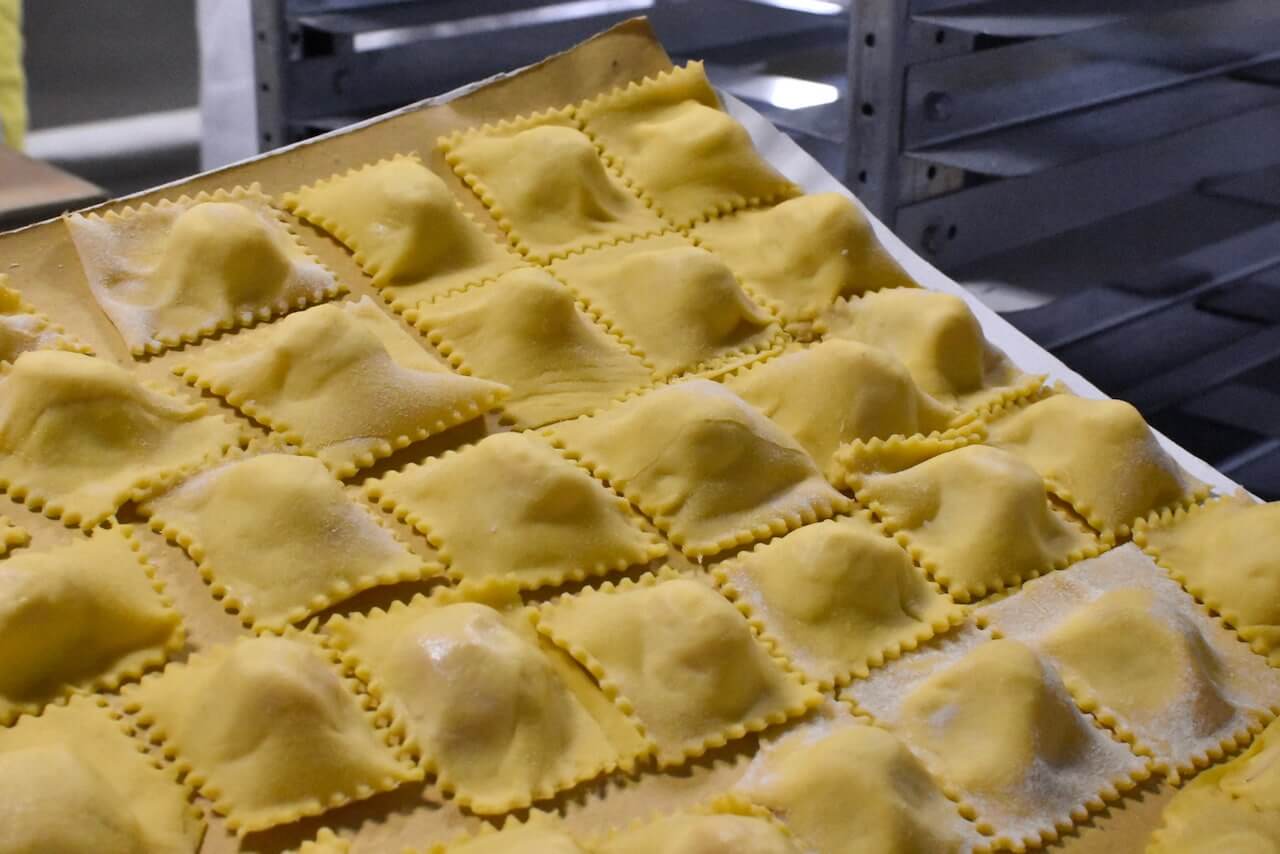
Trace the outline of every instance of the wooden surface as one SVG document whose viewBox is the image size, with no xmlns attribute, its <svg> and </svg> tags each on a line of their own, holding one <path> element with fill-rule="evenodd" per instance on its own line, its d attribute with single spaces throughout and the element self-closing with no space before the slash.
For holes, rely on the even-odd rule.
<svg viewBox="0 0 1280 854">
<path fill-rule="evenodd" d="M 98 202 L 106 198 L 106 192 L 99 187 L 47 163 L 30 158 L 0 143 L 0 228 L 19 226 Z"/>
</svg>

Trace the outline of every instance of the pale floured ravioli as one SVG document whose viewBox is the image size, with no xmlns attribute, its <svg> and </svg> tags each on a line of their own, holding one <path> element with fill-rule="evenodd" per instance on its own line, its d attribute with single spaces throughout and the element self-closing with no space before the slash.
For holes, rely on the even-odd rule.
<svg viewBox="0 0 1280 854">
<path fill-rule="evenodd" d="M 1062 393 L 1009 412 L 989 425 L 990 442 L 1024 460 L 1041 473 L 1052 492 L 1068 503 L 1099 532 L 1111 539 L 1128 536 L 1133 522 L 1159 509 L 1185 504 L 1208 493 L 1206 487 L 1185 473 L 1161 446 L 1141 415 L 1131 404 L 1116 400 L 1092 400 Z"/>
<path fill-rule="evenodd" d="M 376 522 L 370 509 L 352 500 L 322 462 L 311 457 L 282 454 L 265 454 L 232 461 L 204 471 L 141 506 L 155 530 L 185 548 L 224 607 L 258 630 L 278 630 L 374 586 L 417 580 L 438 570 L 419 559 L 386 528 Z"/>
<path fill-rule="evenodd" d="M 214 393 L 239 410 L 325 462 L 339 477 L 346 477 L 401 448 L 480 416 L 506 396 L 507 389 L 500 384 L 452 373 L 367 297 L 358 302 L 317 306 L 272 325 L 241 334 L 195 354 L 174 369 L 189 383 Z"/>
<path fill-rule="evenodd" d="M 50 708 L 40 717 L 28 717 L 0 734 L 0 854 L 44 854 L 48 852 L 93 852 L 97 854 L 132 854 L 145 851 L 160 854 L 195 854 L 205 830 L 188 792 L 171 771 L 162 769 L 155 759 L 148 757 L 115 714 L 94 698 L 80 697 L 63 707 Z"/>
<path fill-rule="evenodd" d="M 653 381 L 653 372 L 644 362 L 579 308 L 572 293 L 543 270 L 528 267 L 508 273 L 489 284 L 421 308 L 417 313 L 417 324 L 460 371 L 495 380 L 512 388 L 503 411 L 521 427 L 534 427 L 592 412 Z"/>
<path fill-rule="evenodd" d="M 65 219 L 95 298 L 135 354 L 153 353 L 201 339 L 216 332 L 265 320 L 336 296 L 343 291 L 331 273 L 300 244 L 256 185 L 160 202 L 103 214 L 73 214 Z"/>
<path fill-rule="evenodd" d="M 112 528 L 49 551 L 27 551 L 0 563 L 0 726 L 9 724 L 21 714 L 38 714 L 49 702 L 64 701 L 72 692 L 109 691 L 159 665 L 182 649 L 185 637 L 180 618 L 165 597 L 152 567 L 141 556 L 137 543 L 126 528 Z"/>
<path fill-rule="evenodd" d="M 668 548 L 658 535 L 645 531 L 631 506 L 543 441 L 529 434 L 497 433 L 471 447 L 365 482 L 366 495 L 425 535 L 438 550 L 449 575 L 456 580 L 508 577 L 524 588 L 584 579 L 664 557 Z M 457 484 L 468 484 L 464 492 Z"/>
<path fill-rule="evenodd" d="M 825 686 L 845 683 L 963 620 L 964 611 L 929 581 L 900 545 L 877 529 L 865 512 L 861 515 L 808 525 L 716 566 L 713 572 L 721 588 L 752 621 L 769 641 L 811 680 Z"/>
<path fill-rule="evenodd" d="M 1280 552 L 1280 503 L 1260 504 L 1243 495 L 1217 499 L 1204 505 L 1164 513 L 1138 523 L 1133 538 L 1193 594 L 1234 628 L 1258 653 L 1267 657 L 1273 666 L 1280 666 Z"/>
<path fill-rule="evenodd" d="M 692 230 L 700 243 L 724 259 L 752 296 L 788 322 L 812 321 L 838 299 L 892 287 L 913 287 L 915 283 L 876 239 L 870 223 L 854 201 L 838 193 L 816 193 L 791 199 L 769 208 L 743 210 L 698 224 Z"/>
<path fill-rule="evenodd" d="M 398 155 L 318 182 L 283 196 L 283 204 L 297 215 L 332 234 L 353 252 L 358 263 L 397 311 L 407 311 L 422 303 L 492 278 L 519 265 L 519 258 L 490 236 L 464 212 L 442 179 L 426 167 L 416 155 Z"/>
<path fill-rule="evenodd" d="M 826 338 L 844 338 L 888 350 L 906 366 L 920 388 L 929 394 L 967 410 L 993 409 L 1027 396 L 1039 389 L 1044 378 L 1021 373 L 1004 355 L 986 342 L 977 318 L 959 296 L 913 288 L 891 288 L 836 302 L 820 318 L 815 327 Z"/>
<path fill-rule="evenodd" d="M 878 727 L 847 721 L 816 724 L 791 734 L 756 755 L 743 778 L 734 786 L 737 793 L 775 813 L 807 848 L 827 854 L 960 854 L 981 840 L 974 826 L 962 817 L 955 803 L 948 799 L 939 784 L 899 738 Z"/>
<path fill-rule="evenodd" d="M 487 126 L 439 140 L 449 164 L 484 203 L 516 248 L 541 263 L 576 251 L 662 230 L 663 222 L 606 166 L 591 138 L 580 130 L 568 111 L 557 111 Z"/>
<path fill-rule="evenodd" d="M 683 227 L 720 213 L 751 205 L 757 205 L 798 194 L 798 190 L 758 154 L 746 129 L 720 109 L 719 100 L 705 77 L 702 64 L 696 62 L 606 94 L 578 107 L 576 112 L 612 162 L 651 199 L 672 222 Z"/>
<path fill-rule="evenodd" d="M 602 686 L 625 710 L 632 712 L 656 745 L 658 762 L 664 767 L 678 764 L 709 749 L 799 715 L 818 703 L 822 696 L 783 668 L 755 638 L 744 616 L 706 584 L 664 572 L 661 576 L 645 575 L 639 583 L 628 580 L 560 597 L 539 609 L 538 628 L 590 669 Z"/>
<path fill-rule="evenodd" d="M 91 350 L 71 337 L 63 329 L 25 302 L 17 292 L 7 287 L 8 276 L 0 272 L 0 363 L 12 362 L 23 352 L 45 349 L 58 349 L 69 350 L 89 354 Z"/>
<path fill-rule="evenodd" d="M 642 510 L 689 556 L 703 556 L 774 535 L 851 508 L 851 502 L 827 484 L 817 465 L 791 436 L 720 384 L 705 380 L 692 380 L 662 388 L 616 406 L 596 416 L 556 425 L 549 430 L 554 439 Z"/>
<path fill-rule="evenodd" d="M 925 461 L 905 471 L 866 478 L 858 494 L 929 572 L 959 602 L 980 598 L 1098 552 L 1097 539 L 1051 507 L 1042 478 L 1033 469 L 1007 453 L 986 446 L 968 445 Z"/>
<path fill-rule="evenodd" d="M 11 497 L 64 522 L 90 528 L 109 517 L 126 501 L 143 497 L 149 490 L 241 442 L 244 428 L 209 413 L 205 406 L 141 382 L 136 375 L 111 363 L 82 354 L 54 349 L 23 353 L 8 370 L 0 374 L 0 484 Z"/>
<path fill-rule="evenodd" d="M 226 819 L 227 828 L 240 835 L 287 823 L 386 791 L 421 777 L 370 706 L 313 640 L 266 636 L 215 647 L 127 689 L 125 707 L 146 730 L 148 735 Z"/>
<path fill-rule="evenodd" d="M 407 725 L 411 745 L 443 788 L 470 810 L 484 814 L 501 814 L 552 796 L 558 791 L 622 766 L 630 767 L 647 746 L 636 729 L 562 652 L 539 637 L 514 592 L 493 592 L 473 599 L 448 589 L 429 598 L 419 596 L 409 604 L 397 603 L 387 610 L 329 620 L 326 629 L 350 665 L 367 674 L 372 688 Z"/>
<path fill-rule="evenodd" d="M 778 340 L 779 330 L 769 314 L 750 300 L 726 265 L 708 251 L 696 247 L 675 234 L 610 247 L 563 259 L 552 265 L 552 270 L 585 300 L 591 311 L 634 347 L 664 377 L 757 352 Z"/>
</svg>

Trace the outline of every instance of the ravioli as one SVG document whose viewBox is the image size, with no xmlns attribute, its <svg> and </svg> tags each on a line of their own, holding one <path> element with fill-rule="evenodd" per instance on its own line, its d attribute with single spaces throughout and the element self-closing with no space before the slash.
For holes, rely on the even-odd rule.
<svg viewBox="0 0 1280 854">
<path fill-rule="evenodd" d="M 1280 567 L 1275 556 L 1280 553 L 1280 503 L 1257 504 L 1244 495 L 1219 498 L 1200 506 L 1163 513 L 1137 523 L 1133 540 L 1162 565 L 1193 595 L 1232 626 L 1255 652 L 1267 657 L 1272 666 L 1280 668 Z"/>
<path fill-rule="evenodd" d="M 1198 787 L 1195 782 L 1176 793 L 1162 812 L 1162 826 L 1154 832 L 1146 848 L 1146 854 L 1202 854 L 1206 852 L 1221 852 L 1231 854 L 1266 854 L 1280 849 L 1280 811 L 1258 809 L 1241 800 L 1232 798 L 1212 788 Z"/>
<path fill-rule="evenodd" d="M 854 201 L 838 193 L 815 193 L 787 200 L 773 207 L 744 210 L 694 225 L 693 232 L 699 243 L 724 259 L 751 296 L 787 322 L 810 322 L 841 297 L 851 297 L 890 287 L 915 287 L 915 283 L 878 241 L 868 220 Z"/>
<path fill-rule="evenodd" d="M 63 349 L 89 354 L 90 349 L 69 336 L 64 330 L 25 302 L 17 292 L 6 287 L 9 277 L 0 272 L 0 364 L 13 361 L 23 352 L 46 349 Z"/>
<path fill-rule="evenodd" d="M 1093 400 L 1060 393 L 1018 409 L 989 424 L 990 443 L 1019 457 L 1040 472 L 1053 493 L 1068 503 L 1097 530 L 1110 539 L 1128 537 L 1133 521 L 1161 508 L 1187 503 L 1207 495 L 1207 488 L 1183 472 L 1174 460 L 1166 453 L 1138 411 L 1129 403 L 1117 400 Z"/>
<path fill-rule="evenodd" d="M 607 168 L 590 137 L 583 133 L 566 110 L 488 126 L 442 139 L 438 142 L 452 168 L 478 196 L 517 249 L 540 264 L 573 252 L 663 230 L 663 222 Z"/>
<path fill-rule="evenodd" d="M 830 481 L 842 484 L 846 463 L 859 469 L 888 463 L 885 441 L 893 437 L 919 437 L 911 446 L 926 449 L 943 441 L 941 434 L 926 440 L 926 435 L 945 432 L 959 413 L 918 389 L 904 366 L 886 351 L 849 341 L 830 340 L 759 363 L 723 380 L 728 387 L 792 435 L 821 466 Z"/>
<path fill-rule="evenodd" d="M 438 550 L 455 582 L 506 576 L 524 588 L 575 581 L 645 563 L 668 554 L 662 538 L 644 530 L 630 505 L 540 440 L 527 434 L 497 433 L 482 440 L 476 445 L 365 483 L 366 495 L 425 535 Z M 468 484 L 465 493 L 457 490 L 460 483 Z"/>
<path fill-rule="evenodd" d="M 503 411 L 521 427 L 535 427 L 594 411 L 653 381 L 651 369 L 576 306 L 572 293 L 543 270 L 528 268 L 507 273 L 490 284 L 419 309 L 417 324 L 460 371 L 499 380 L 512 388 Z"/>
<path fill-rule="evenodd" d="M 878 727 L 851 723 L 821 725 L 794 733 L 758 753 L 734 790 L 782 819 L 806 849 L 827 854 L 958 854 L 969 851 L 980 839 L 974 827 L 964 819 L 929 772 L 897 737 Z"/>
<path fill-rule="evenodd" d="M 745 128 L 724 112 L 698 61 L 600 96 L 578 107 L 577 114 L 613 164 L 655 202 L 663 214 L 680 228 L 721 213 L 752 205 L 762 205 L 800 192 L 757 153 Z"/>
<path fill-rule="evenodd" d="M 347 477 L 401 448 L 480 416 L 504 398 L 508 390 L 500 384 L 452 373 L 432 357 L 366 296 L 358 302 L 316 306 L 271 326 L 240 335 L 202 351 L 173 369 L 190 384 L 211 392 L 308 453 L 319 457 L 338 477 Z"/>
<path fill-rule="evenodd" d="M 616 406 L 592 418 L 557 424 L 548 434 L 642 510 L 686 555 L 701 557 L 774 535 L 851 508 L 851 501 L 827 485 L 815 463 L 794 439 L 723 386 L 708 380 L 693 380 L 661 388 Z"/>
<path fill-rule="evenodd" d="M 114 691 L 123 682 L 136 679 L 183 648 L 185 637 L 180 618 L 163 594 L 163 589 L 127 528 L 112 528 L 47 552 L 27 552 L 0 563 L 0 725 L 10 725 L 20 714 L 39 714 L 47 704 L 63 700 L 76 691 Z"/>
<path fill-rule="evenodd" d="M 265 454 L 226 463 L 198 474 L 142 507 L 153 528 L 184 548 L 224 607 L 258 630 L 278 630 L 377 585 L 418 580 L 434 571 L 374 520 L 368 509 L 349 499 L 339 481 L 315 458 L 282 454 Z"/>
<path fill-rule="evenodd" d="M 135 354 L 159 353 L 182 344 L 198 341 L 220 330 L 250 325 L 336 296 L 344 291 L 332 274 L 300 244 L 257 185 L 182 198 L 101 214 L 73 214 L 65 219 L 95 299 Z"/>
<path fill-rule="evenodd" d="M 322 812 L 423 777 L 392 743 L 390 733 L 375 723 L 378 718 L 313 641 L 264 635 L 219 646 L 191 657 L 185 665 L 170 665 L 163 674 L 147 679 L 125 692 L 125 705 L 165 753 L 226 819 L 227 828 L 241 836 Z"/>
<path fill-rule="evenodd" d="M 1280 726 L 1273 720 L 1245 752 L 1213 770 L 1212 780 L 1225 794 L 1244 801 L 1256 808 L 1280 815 Z"/>
<path fill-rule="evenodd" d="M 666 854 L 802 854 L 802 849 L 796 845 L 785 827 L 767 815 L 756 815 L 749 811 L 709 810 L 704 812 L 689 812 L 664 817 L 616 831 L 595 846 L 596 854 L 647 854 L 660 850 Z"/>
<path fill-rule="evenodd" d="M 350 854 L 350 841 L 336 835 L 332 830 L 326 828 L 321 830 L 316 839 L 305 842 L 297 850 L 297 854 Z"/>
<path fill-rule="evenodd" d="M 411 604 L 396 603 L 387 611 L 330 620 L 325 628 L 352 665 L 369 674 L 371 689 L 388 703 L 397 717 L 407 723 L 411 746 L 420 752 L 427 770 L 437 775 L 441 787 L 467 808 L 479 814 L 500 814 L 552 796 L 558 791 L 621 766 L 630 767 L 647 746 L 634 727 L 554 648 L 545 649 L 514 594 L 506 601 L 472 601 L 452 590 L 429 598 L 418 596 Z"/>
<path fill-rule="evenodd" d="M 356 260 L 395 310 L 402 313 L 450 293 L 489 280 L 521 264 L 518 258 L 494 240 L 462 209 L 442 179 L 426 167 L 416 155 L 396 155 L 391 158 L 348 171 L 284 195 L 283 204 L 301 218 L 329 232 L 353 252 Z"/>
<path fill-rule="evenodd" d="M 1037 646 L 1061 671 L 1066 684 L 1082 707 L 1153 754 L 1174 781 L 1203 767 L 1245 741 L 1280 702 L 1280 687 L 1264 661 L 1238 642 L 1231 632 L 1201 612 L 1195 602 L 1133 546 L 1128 545 L 1027 584 L 1019 593 L 981 610 L 980 617 L 1004 634 Z"/>
<path fill-rule="evenodd" d="M 563 827 L 562 823 L 544 813 L 533 812 L 527 821 L 519 822 L 512 818 L 507 819 L 500 831 L 494 831 L 488 826 L 478 834 L 448 845 L 438 845 L 430 849 L 430 854 L 520 854 L 524 852 L 537 852 L 541 854 L 589 854 Z"/>
<path fill-rule="evenodd" d="M 0 515 L 0 557 L 4 556 L 13 550 L 29 544 L 30 540 L 30 534 L 4 517 Z"/>
<path fill-rule="evenodd" d="M 144 851 L 159 854 L 193 854 L 199 848 L 204 829 L 185 789 L 170 771 L 163 770 L 130 738 L 130 730 L 101 700 L 79 696 L 66 706 L 50 708 L 42 716 L 24 718 L 15 726 L 0 731 L 0 848 L 1 854 L 33 854 L 37 852 L 100 852 L 110 854 Z"/>
<path fill-rule="evenodd" d="M 780 331 L 768 313 L 754 304 L 739 286 L 732 272 L 717 257 L 673 234 L 611 247 L 558 260 L 551 269 L 588 304 L 592 312 L 632 345 L 665 378 L 738 355 L 755 353 L 777 340 Z"/>
<path fill-rule="evenodd" d="M 824 687 L 845 683 L 962 621 L 965 612 L 927 580 L 899 545 L 878 531 L 866 514 L 808 525 L 715 567 L 714 574 L 723 592 L 733 600 L 767 639 L 810 680 Z"/>
<path fill-rule="evenodd" d="M 935 580 L 960 603 L 978 599 L 1098 552 L 1097 540 L 1056 512 L 1050 505 L 1043 481 L 1033 469 L 1005 452 L 982 445 L 968 445 L 933 458 L 905 471 L 868 478 L 857 494 L 899 539 Z"/>
<path fill-rule="evenodd" d="M 755 639 L 745 618 L 709 586 L 665 572 L 662 576 L 645 575 L 639 583 L 628 580 L 560 597 L 538 610 L 538 628 L 592 671 L 603 688 L 626 711 L 633 714 L 656 745 L 656 757 L 661 768 L 675 765 L 715 747 L 799 715 L 820 702 L 822 696 L 783 669 Z"/>
<path fill-rule="evenodd" d="M 980 325 L 964 300 L 955 295 L 914 288 L 891 288 L 836 302 L 819 319 L 815 328 L 826 338 L 849 339 L 887 350 L 907 366 L 917 385 L 925 392 L 967 411 L 996 409 L 1034 393 L 1041 385 L 1044 377 L 1022 374 L 1005 356 L 985 341 Z"/>
<path fill-rule="evenodd" d="M 108 518 L 125 502 L 143 497 L 147 492 L 239 443 L 245 436 L 242 428 L 223 418 L 208 414 L 205 406 L 144 384 L 133 374 L 113 364 L 82 354 L 55 349 L 23 353 L 0 378 L 0 485 L 14 499 L 68 524 L 91 528 Z"/>
</svg>

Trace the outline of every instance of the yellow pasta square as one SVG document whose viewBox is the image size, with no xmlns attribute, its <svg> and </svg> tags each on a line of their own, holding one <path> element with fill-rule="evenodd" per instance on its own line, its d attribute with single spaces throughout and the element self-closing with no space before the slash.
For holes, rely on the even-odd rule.
<svg viewBox="0 0 1280 854">
<path fill-rule="evenodd" d="M 221 330 L 250 325 L 334 297 L 344 291 L 329 271 L 303 247 L 257 185 L 181 198 L 102 214 L 74 214 L 65 219 L 94 297 L 135 354 L 154 353 L 199 340 Z"/>
<path fill-rule="evenodd" d="M 1131 543 L 1101 556 L 1029 583 L 1014 595 L 979 611 L 980 619 L 1001 633 L 1033 646 L 1056 665 L 1080 706 L 1151 753 L 1176 783 L 1183 774 L 1195 772 L 1249 739 L 1280 704 L 1280 685 L 1262 657 L 1255 655 L 1228 630 L 1200 610 L 1196 603 Z"/>
<path fill-rule="evenodd" d="M 234 407 L 325 462 L 338 477 L 346 477 L 401 448 L 480 416 L 499 402 L 508 391 L 503 385 L 452 373 L 367 297 L 357 302 L 319 306 L 291 316 L 271 326 L 248 332 L 197 353 L 174 369 L 187 382 L 222 397 Z"/>
<path fill-rule="evenodd" d="M 1066 394 L 1057 394 L 1006 413 L 989 425 L 989 442 L 1024 460 L 1042 474 L 1051 492 L 1068 503 L 1110 542 L 1128 536 L 1133 522 L 1152 512 L 1205 498 L 1209 489 L 1182 471 L 1161 445 L 1138 411 L 1129 403 L 1117 400 L 1090 400 Z"/>
<path fill-rule="evenodd" d="M 91 356 L 60 350 L 41 350 L 24 353 L 5 371 L 0 371 L 0 484 L 10 497 L 69 525 L 92 528 L 112 515 L 119 507 L 246 440 L 243 428 L 220 416 L 209 414 L 206 406 L 145 383 L 125 369 Z"/>
<path fill-rule="evenodd" d="M 766 162 L 755 149 L 745 128 L 720 109 L 718 98 L 708 82 L 701 63 L 695 62 L 599 97 L 578 107 L 576 113 L 616 167 L 656 203 L 663 214 L 680 227 L 744 206 L 758 206 L 800 193 L 798 189 Z"/>
<path fill-rule="evenodd" d="M 893 287 L 914 287 L 915 283 L 878 241 L 867 218 L 853 201 L 838 193 L 816 193 L 793 198 L 770 208 L 744 210 L 694 225 L 693 232 L 699 243 L 723 258 L 752 297 L 788 322 L 810 322 L 840 298 Z"/>
<path fill-rule="evenodd" d="M 984 846 L 973 824 L 965 820 L 939 784 L 902 741 L 884 729 L 846 718 L 818 721 L 789 734 L 757 753 L 733 791 L 776 814 L 808 849 L 826 854 L 860 854 L 877 851 L 886 854 L 961 854 Z"/>
<path fill-rule="evenodd" d="M 529 588 L 581 580 L 661 558 L 669 551 L 660 537 L 644 530 L 631 506 L 543 441 L 528 434 L 498 432 L 467 448 L 365 483 L 365 494 L 427 537 L 445 562 L 449 576 L 456 581 L 502 577 Z"/>
<path fill-rule="evenodd" d="M 23 300 L 20 294 L 7 287 L 8 276 L 0 272 L 0 364 L 13 361 L 23 352 L 46 349 L 61 349 L 90 354 L 91 350 L 68 335 L 62 327 L 54 323 Z"/>
<path fill-rule="evenodd" d="M 731 796 L 722 796 L 706 806 L 645 821 L 636 821 L 627 827 L 615 830 L 594 844 L 592 850 L 600 854 L 647 854 L 657 851 L 685 854 L 803 854 L 806 850 L 792 836 L 788 828 L 765 810 Z"/>
<path fill-rule="evenodd" d="M 1149 520 L 1138 520 L 1133 540 L 1169 571 L 1189 592 L 1223 618 L 1257 652 L 1266 657 L 1273 666 L 1280 667 L 1280 563 L 1280 503 L 1259 504 L 1243 495 L 1215 499 L 1207 504 L 1152 515 Z"/>
<path fill-rule="evenodd" d="M 263 636 L 213 648 L 127 689 L 126 707 L 186 777 L 226 820 L 227 827 L 240 836 L 323 812 L 421 778 L 388 729 L 380 726 L 371 699 L 360 696 L 316 642 L 299 637 Z"/>
<path fill-rule="evenodd" d="M 0 516 L 0 557 L 4 556 L 13 550 L 26 545 L 30 542 L 30 534 L 3 516 Z"/>
<path fill-rule="evenodd" d="M 421 754 L 425 766 L 460 804 L 477 813 L 498 814 L 520 808 L 619 767 L 632 768 L 635 759 L 649 748 L 639 732 L 568 657 L 538 635 L 513 588 L 497 585 L 469 593 L 451 589 L 362 615 L 332 618 L 324 628 L 351 667 L 367 678 L 371 691 L 406 723 L 410 747 Z"/>
<path fill-rule="evenodd" d="M 258 630 L 280 630 L 373 586 L 418 580 L 439 570 L 418 558 L 386 528 L 377 523 L 368 508 L 349 498 L 341 485 L 316 458 L 283 454 L 265 454 L 222 464 L 199 473 L 140 508 L 156 530 L 184 548 L 224 607 Z"/>
<path fill-rule="evenodd" d="M 679 764 L 710 749 L 800 715 L 820 702 L 823 697 L 782 667 L 755 638 L 745 618 L 731 604 L 705 584 L 664 571 L 659 577 L 648 573 L 638 583 L 629 580 L 563 596 L 539 609 L 537 627 L 591 671 L 604 690 L 625 711 L 634 715 L 655 744 L 658 763 L 664 767 Z"/>
<path fill-rule="evenodd" d="M 131 738 L 132 730 L 98 698 L 79 697 L 64 707 L 51 708 L 39 717 L 24 718 L 14 727 L 0 730 L 0 810 L 6 852 L 103 852 L 143 851 L 170 854 L 195 854 L 205 830 L 188 792 L 171 771 L 164 770 Z"/>
<path fill-rule="evenodd" d="M 511 387 L 511 394 L 504 404 L 504 412 L 520 427 L 535 427 L 594 411 L 653 381 L 653 372 L 617 339 L 591 320 L 578 306 L 571 292 L 543 270 L 531 268 L 505 274 L 492 283 L 419 309 L 417 324 L 461 372 L 492 378 Z"/>
<path fill-rule="evenodd" d="M 1018 850 L 1052 840 L 1151 775 L 1150 760 L 1137 755 L 1076 707 L 1053 667 L 1028 647 L 1011 639 L 988 640 L 982 632 L 971 630 L 952 634 L 849 686 L 845 693 L 907 743 L 948 788 L 993 847 Z"/>
<path fill-rule="evenodd" d="M 485 204 L 514 247 L 540 263 L 581 250 L 663 230 L 664 224 L 605 164 L 591 139 L 579 128 L 570 111 L 562 110 L 487 126 L 442 139 L 438 142 L 451 166 Z"/>
<path fill-rule="evenodd" d="M 664 377 L 716 364 L 736 356 L 756 353 L 776 342 L 781 331 L 769 315 L 750 300 L 726 265 L 708 251 L 697 248 L 678 235 L 666 235 L 573 256 L 553 263 L 552 270 L 585 301 L 593 313 L 635 348 Z"/>
<path fill-rule="evenodd" d="M 1263 852 L 1275 849 L 1280 843 L 1280 811 L 1260 809 L 1247 801 L 1232 797 L 1211 784 L 1209 771 L 1202 774 L 1173 796 L 1161 813 L 1161 825 L 1152 833 L 1146 850 L 1147 854 L 1198 854 L 1202 852 Z"/>
<path fill-rule="evenodd" d="M 663 387 L 613 407 L 595 417 L 557 424 L 547 431 L 552 438 L 641 509 L 685 554 L 698 558 L 775 535 L 852 508 L 851 502 L 825 482 L 817 465 L 794 439 L 720 384 L 706 380 L 693 380 Z"/>
<path fill-rule="evenodd" d="M 890 439 L 903 446 L 911 438 L 911 445 L 929 456 L 974 434 L 975 429 L 949 430 L 960 414 L 917 388 L 906 368 L 888 352 L 847 340 L 832 339 L 761 362 L 739 371 L 721 380 L 732 390 L 792 435 L 822 467 L 827 479 L 842 485 L 848 468 L 885 467 Z"/>
<path fill-rule="evenodd" d="M 963 620 L 965 612 L 929 581 L 896 542 L 879 531 L 866 513 L 852 517 L 830 520 L 801 528 L 714 568 L 714 574 L 723 592 L 733 600 L 767 641 L 812 681 L 824 687 L 847 683 Z"/>
<path fill-rule="evenodd" d="M 967 411 L 995 410 L 1035 393 L 1043 384 L 1043 376 L 1023 374 L 998 350 L 985 340 L 980 324 L 963 299 L 955 295 L 914 288 L 890 288 L 835 302 L 817 321 L 814 328 L 825 337 L 853 340 L 886 350 L 906 365 L 919 388 L 939 399 Z"/>
<path fill-rule="evenodd" d="M 867 478 L 857 494 L 935 580 L 958 602 L 971 602 L 1099 552 L 1097 539 L 1052 508 L 1041 477 L 1030 467 L 1006 453 L 983 445 L 970 445 L 942 454 L 904 471 Z"/>
<path fill-rule="evenodd" d="M 299 217 L 329 232 L 353 252 L 356 260 L 396 311 L 405 312 L 434 299 L 495 277 L 521 264 L 520 259 L 488 235 L 460 206 L 442 179 L 422 164 L 417 155 L 398 155 L 321 181 L 283 196 L 282 203 Z"/>
<path fill-rule="evenodd" d="M 541 854 L 590 854 L 563 825 L 563 821 L 546 813 L 533 811 L 525 821 L 518 821 L 514 816 L 505 819 L 500 830 L 495 830 L 492 825 L 484 825 L 479 832 L 446 845 L 436 845 L 429 849 L 429 854 L 520 854 L 530 852 Z"/>
</svg>

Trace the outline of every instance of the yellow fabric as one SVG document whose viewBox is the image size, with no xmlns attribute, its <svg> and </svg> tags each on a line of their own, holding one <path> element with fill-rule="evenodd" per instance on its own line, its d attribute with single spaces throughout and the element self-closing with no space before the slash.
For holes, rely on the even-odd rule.
<svg viewBox="0 0 1280 854">
<path fill-rule="evenodd" d="M 22 64 L 22 43 L 21 30 L 22 8 L 21 0 L 0 0 L 0 122 L 3 126 L 3 141 L 12 147 L 22 150 L 27 124 L 25 81 Z"/>
</svg>

